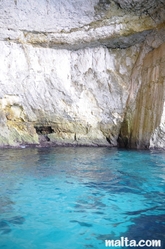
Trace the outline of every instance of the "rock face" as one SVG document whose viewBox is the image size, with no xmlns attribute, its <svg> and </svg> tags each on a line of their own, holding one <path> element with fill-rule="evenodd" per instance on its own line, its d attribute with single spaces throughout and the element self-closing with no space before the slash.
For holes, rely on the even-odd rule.
<svg viewBox="0 0 165 249">
<path fill-rule="evenodd" d="M 122 125 L 120 137 L 121 142 L 125 143 L 125 146 L 136 148 L 150 148 L 154 147 L 159 148 L 164 148 L 165 144 L 164 136 L 165 126 L 164 106 L 165 96 L 165 42 L 162 45 L 146 54 L 143 60 L 142 68 L 140 73 L 139 78 L 141 82 L 140 86 L 138 90 L 136 98 L 129 101 L 129 107 L 124 121 Z"/>
<path fill-rule="evenodd" d="M 70 0 L 51 1 L 47 0 L 38 1 L 27 0 L 23 2 L 19 0 L 1 0 L 0 5 L 0 47 L 1 51 L 0 64 L 0 146 L 17 146 L 31 144 L 40 146 L 59 145 L 67 145 L 120 146 L 138 148 L 165 147 L 165 112 L 164 108 L 165 94 L 165 64 L 165 15 L 164 11 L 165 1 L 161 1 L 158 5 L 157 1 L 140 1 L 78 0 L 74 1 Z"/>
</svg>

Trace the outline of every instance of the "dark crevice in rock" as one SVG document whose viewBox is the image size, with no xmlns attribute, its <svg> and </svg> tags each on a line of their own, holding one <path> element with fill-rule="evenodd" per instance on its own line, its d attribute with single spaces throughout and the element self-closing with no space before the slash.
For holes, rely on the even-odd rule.
<svg viewBox="0 0 165 249">
<path fill-rule="evenodd" d="M 107 137 L 106 138 L 107 142 L 110 144 L 112 144 L 110 139 Z"/>
<path fill-rule="evenodd" d="M 51 126 L 34 126 L 35 130 L 36 128 L 36 133 L 39 135 L 45 135 L 49 134 L 54 133 L 54 128 L 53 130 Z"/>
<path fill-rule="evenodd" d="M 45 140 L 49 142 L 50 140 L 51 139 L 47 136 L 45 136 Z"/>
<path fill-rule="evenodd" d="M 120 133 L 117 140 L 118 146 L 120 148 L 129 148 L 129 141 L 127 136 L 122 136 L 121 133 Z"/>
</svg>

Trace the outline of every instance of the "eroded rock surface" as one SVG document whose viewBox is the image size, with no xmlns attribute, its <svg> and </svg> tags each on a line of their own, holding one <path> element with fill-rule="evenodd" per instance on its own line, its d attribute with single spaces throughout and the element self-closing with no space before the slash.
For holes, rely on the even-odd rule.
<svg viewBox="0 0 165 249">
<path fill-rule="evenodd" d="M 114 146 L 137 147 L 165 147 L 164 135 L 164 63 L 165 57 L 164 53 L 165 31 L 164 27 L 165 15 L 164 0 L 158 4 L 154 1 L 118 1 L 101 0 L 51 1 L 47 0 L 37 1 L 27 0 L 23 2 L 19 0 L 1 0 L 0 5 L 0 47 L 1 51 L 0 64 L 0 146 L 18 146 L 26 144 L 46 145 L 87 145 Z"/>
</svg>

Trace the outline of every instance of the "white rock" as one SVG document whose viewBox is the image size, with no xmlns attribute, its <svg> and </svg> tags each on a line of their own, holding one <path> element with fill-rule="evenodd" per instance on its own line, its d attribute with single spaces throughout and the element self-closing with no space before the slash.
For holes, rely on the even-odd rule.
<svg viewBox="0 0 165 249">
<path fill-rule="evenodd" d="M 132 120 L 136 109 L 136 99 L 140 91 L 143 77 L 142 73 L 143 61 L 146 54 L 153 49 L 157 49 L 165 40 L 165 33 L 160 29 L 163 22 L 163 15 L 155 21 L 147 15 L 137 16 L 130 8 L 130 1 L 124 1 L 122 6 L 125 10 L 127 5 L 130 11 L 123 10 L 115 5 L 113 1 L 105 3 L 98 0 L 70 0 L 66 1 L 62 0 L 43 0 L 39 1 L 1 0 L 0 5 L 0 112 L 0 146 L 34 144 L 50 144 L 106 145 L 116 146 L 122 123 L 128 111 Z M 149 131 L 148 140 L 152 137 L 151 146 L 165 147 L 163 138 L 164 130 L 164 113 L 161 120 L 159 111 L 160 124 L 154 130 Z M 152 81 L 158 81 L 160 70 L 159 66 L 155 66 L 151 73 L 152 77 L 146 78 Z M 145 111 L 145 106 L 141 106 L 142 114 L 142 121 Z M 143 136 L 141 122 L 138 129 Z M 151 32 L 157 26 L 159 31 Z M 143 42 L 143 50 L 140 49 Z M 117 0 L 115 2 L 122 3 Z"/>
</svg>

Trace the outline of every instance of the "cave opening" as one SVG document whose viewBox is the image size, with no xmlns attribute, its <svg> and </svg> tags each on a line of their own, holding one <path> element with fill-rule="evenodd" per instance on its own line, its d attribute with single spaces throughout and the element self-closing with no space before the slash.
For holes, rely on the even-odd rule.
<svg viewBox="0 0 165 249">
<path fill-rule="evenodd" d="M 49 134 L 54 133 L 54 129 L 50 126 L 34 126 L 35 130 L 36 128 L 36 133 L 39 135 L 45 135 Z"/>
</svg>

